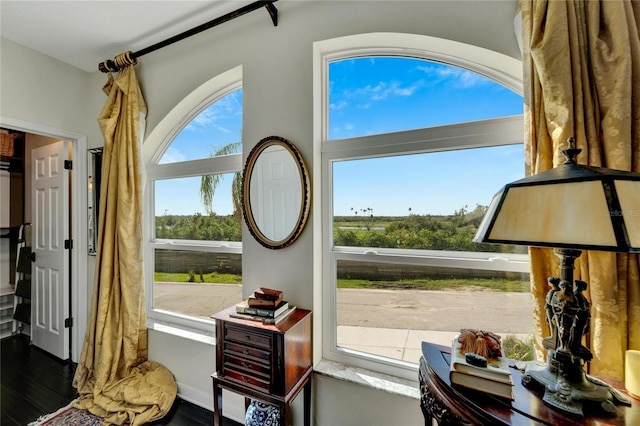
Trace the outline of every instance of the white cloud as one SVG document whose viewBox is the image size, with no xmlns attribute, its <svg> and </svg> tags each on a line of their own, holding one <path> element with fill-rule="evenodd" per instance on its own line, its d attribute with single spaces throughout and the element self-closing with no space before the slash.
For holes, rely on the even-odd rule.
<svg viewBox="0 0 640 426">
<path fill-rule="evenodd" d="M 329 107 L 331 110 L 336 111 L 340 110 L 348 106 L 348 102 L 344 101 L 346 100 L 342 100 L 339 102 L 330 104 Z"/>
<path fill-rule="evenodd" d="M 398 81 L 394 81 L 390 82 L 380 82 L 375 86 L 368 85 L 350 92 L 346 92 L 347 95 L 352 96 L 363 96 L 375 101 L 383 100 L 389 97 L 405 97 L 410 96 L 423 85 L 423 81 L 418 81 L 408 86 L 402 86 Z"/>
<path fill-rule="evenodd" d="M 242 106 L 239 100 L 239 95 L 237 91 L 220 99 L 211 105 L 199 114 L 187 125 L 186 129 L 192 131 L 196 131 L 200 128 L 206 127 L 210 128 L 212 127 L 222 132 L 229 133 L 229 129 L 225 128 L 218 124 L 219 121 L 227 117 L 241 114 L 242 110 Z"/>
<path fill-rule="evenodd" d="M 178 150 L 170 146 L 163 155 L 159 164 L 166 164 L 180 162 L 185 161 L 186 157 Z"/>
<path fill-rule="evenodd" d="M 332 132 L 334 138 L 339 139 L 351 137 L 354 135 L 354 131 L 357 127 L 352 123 L 346 123 L 343 125 L 338 127 L 334 127 Z"/>
<path fill-rule="evenodd" d="M 484 77 L 476 73 L 459 68 L 450 66 L 444 67 L 431 65 L 433 66 L 418 66 L 417 69 L 427 74 L 430 80 L 435 80 L 436 82 L 440 82 L 444 81 L 449 83 L 456 87 L 468 88 L 486 84 L 489 81 Z"/>
</svg>

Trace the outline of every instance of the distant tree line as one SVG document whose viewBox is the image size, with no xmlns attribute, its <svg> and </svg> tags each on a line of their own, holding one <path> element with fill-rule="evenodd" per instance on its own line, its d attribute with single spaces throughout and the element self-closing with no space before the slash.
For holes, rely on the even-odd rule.
<svg viewBox="0 0 640 426">
<path fill-rule="evenodd" d="M 526 253 L 526 248 L 503 245 L 474 243 L 472 240 L 488 207 L 479 205 L 474 210 L 470 211 L 465 207 L 455 211 L 453 215 L 425 215 L 411 214 L 401 217 L 374 217 L 372 209 L 360 209 L 361 215 L 347 216 L 336 217 L 333 222 L 339 222 L 342 226 L 334 227 L 334 244 L 338 246 L 367 247 L 412 249 L 466 251 L 511 253 L 518 252 Z"/>
<path fill-rule="evenodd" d="M 175 215 L 168 215 L 156 216 L 155 220 L 156 238 L 163 239 L 176 239 L 199 240 L 222 241 L 241 241 L 241 223 L 235 215 L 218 215 L 214 213 L 207 215 L 198 213 L 189 216 Z"/>
<path fill-rule="evenodd" d="M 488 207 L 479 205 L 474 210 L 468 211 L 466 207 L 456 211 L 451 215 L 420 215 L 411 213 L 407 216 L 398 217 L 374 216 L 372 209 L 359 209 L 362 214 L 351 216 L 335 216 L 334 221 L 334 244 L 340 246 L 435 250 L 518 253 L 526 253 L 526 247 L 503 245 L 474 243 L 472 240 Z M 169 215 L 156 216 L 156 238 L 221 241 L 241 241 L 241 219 L 237 215 L 218 215 L 214 213 L 207 215 L 197 213 L 189 216 Z"/>
</svg>

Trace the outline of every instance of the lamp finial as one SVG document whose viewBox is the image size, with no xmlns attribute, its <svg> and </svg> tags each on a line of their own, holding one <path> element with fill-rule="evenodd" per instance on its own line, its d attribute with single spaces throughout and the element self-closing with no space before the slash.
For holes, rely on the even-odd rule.
<svg viewBox="0 0 640 426">
<path fill-rule="evenodd" d="M 565 164 L 576 164 L 576 158 L 578 154 L 583 150 L 574 146 L 576 141 L 575 137 L 569 137 L 567 141 L 568 145 L 567 149 L 560 151 L 566 158 Z"/>
</svg>

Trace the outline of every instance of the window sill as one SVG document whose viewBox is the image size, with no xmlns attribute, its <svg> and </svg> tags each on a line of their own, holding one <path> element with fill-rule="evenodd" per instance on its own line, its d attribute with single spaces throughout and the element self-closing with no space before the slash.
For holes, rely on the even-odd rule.
<svg viewBox="0 0 640 426">
<path fill-rule="evenodd" d="M 168 334 L 182 338 L 203 343 L 209 345 L 215 346 L 216 341 L 214 336 L 207 335 L 200 332 L 194 331 L 185 330 L 185 329 L 167 325 L 156 322 L 150 325 L 149 328 L 155 331 Z"/>
<path fill-rule="evenodd" d="M 323 359 L 313 368 L 315 373 L 328 377 L 383 391 L 396 395 L 402 396 L 418 400 L 420 399 L 419 386 L 417 381 L 408 380 L 393 376 L 384 374 L 361 368 L 350 366 L 336 362 Z"/>
</svg>

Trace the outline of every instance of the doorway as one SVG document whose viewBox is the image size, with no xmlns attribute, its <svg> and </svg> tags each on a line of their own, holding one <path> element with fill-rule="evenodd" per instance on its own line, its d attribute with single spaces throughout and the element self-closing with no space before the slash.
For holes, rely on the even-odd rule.
<svg viewBox="0 0 640 426">
<path fill-rule="evenodd" d="M 26 211 L 26 222 L 30 223 L 33 231 L 31 240 L 27 243 L 32 249 L 31 294 L 31 340 L 33 345 L 63 360 L 71 359 L 70 332 L 73 326 L 70 310 L 70 253 L 73 248 L 73 237 L 70 233 L 71 213 L 70 180 L 73 162 L 68 141 L 50 138 L 45 145 L 36 147 L 35 141 L 42 137 L 29 134 L 26 138 L 26 160 L 27 182 L 31 183 L 25 186 L 25 202 L 31 200 Z"/>
<path fill-rule="evenodd" d="M 65 325 L 70 339 L 62 343 L 65 351 L 53 354 L 60 358 L 78 362 L 87 325 L 90 287 L 92 280 L 88 279 L 87 268 L 88 257 L 87 252 L 87 209 L 86 136 L 68 131 L 48 127 L 37 124 L 0 116 L 0 127 L 24 132 L 29 140 L 37 141 L 33 144 L 26 143 L 27 149 L 40 145 L 47 145 L 52 142 L 63 141 L 68 145 L 68 155 L 72 161 L 68 182 L 70 190 L 69 195 L 69 202 L 63 206 L 65 215 L 69 217 L 69 259 L 64 266 L 69 277 L 68 284 L 70 302 L 66 300 L 69 310 L 68 319 Z M 25 185 L 25 204 L 30 203 L 32 186 L 29 181 Z M 25 210 L 25 222 L 33 218 L 33 211 Z M 31 155 L 25 151 L 25 164 L 30 161 Z M 60 339 L 64 339 L 64 333 L 60 333 Z M 28 170 L 25 177 L 29 174 Z"/>
</svg>

